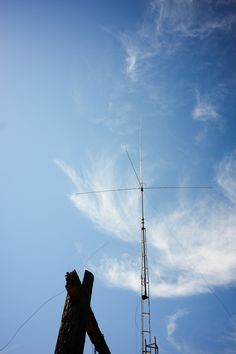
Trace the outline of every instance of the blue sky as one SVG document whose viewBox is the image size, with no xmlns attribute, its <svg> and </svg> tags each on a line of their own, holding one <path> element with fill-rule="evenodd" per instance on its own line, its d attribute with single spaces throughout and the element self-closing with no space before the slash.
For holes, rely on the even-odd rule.
<svg viewBox="0 0 236 354">
<path fill-rule="evenodd" d="M 125 152 L 127 148 L 137 171 L 139 167 L 139 147 L 140 121 L 142 126 L 144 181 L 146 186 L 212 186 L 213 190 L 158 190 L 145 192 L 145 208 L 152 300 L 152 332 L 157 338 L 161 353 L 212 354 L 230 354 L 236 351 L 236 304 L 235 300 L 236 264 L 236 125 L 235 121 L 236 55 L 236 0 L 193 0 L 65 1 L 1 0 L 0 5 L 0 160 L 1 263 L 0 346 L 4 345 L 22 322 L 47 299 L 63 290 L 65 273 L 76 268 L 82 278 L 85 267 L 95 274 L 92 306 L 112 353 L 140 353 L 139 253 L 140 201 L 138 191 L 79 196 L 74 193 L 90 190 L 136 187 L 137 181 Z M 65 292 L 46 305 L 20 332 L 3 353 L 52 353 L 55 345 L 65 298 Z M 85 354 L 92 353 L 91 344 L 87 341 Z"/>
</svg>

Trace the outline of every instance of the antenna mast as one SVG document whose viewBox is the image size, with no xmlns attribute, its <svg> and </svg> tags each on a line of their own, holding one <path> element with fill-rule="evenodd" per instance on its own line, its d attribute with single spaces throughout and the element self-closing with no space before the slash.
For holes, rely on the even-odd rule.
<svg viewBox="0 0 236 354">
<path fill-rule="evenodd" d="M 148 190 L 175 189 L 211 189 L 211 187 L 203 186 L 144 186 L 143 177 L 143 170 L 142 141 L 141 130 L 142 128 L 140 123 L 140 177 L 137 173 L 133 163 L 127 150 L 126 151 L 127 156 L 130 162 L 136 178 L 138 182 L 138 186 L 126 188 L 107 189 L 101 190 L 82 191 L 80 192 L 74 193 L 74 195 L 80 195 L 112 192 L 116 192 L 136 190 L 140 190 L 141 196 L 141 263 L 141 323 L 141 354 L 158 354 L 158 347 L 155 336 L 152 340 L 151 329 L 151 314 L 150 301 L 149 282 L 148 259 L 147 251 L 146 232 L 145 224 L 144 219 L 144 190 Z"/>
<path fill-rule="evenodd" d="M 140 120 L 140 179 L 139 181 L 141 197 L 141 342 L 142 354 L 158 354 L 158 347 L 156 341 L 156 336 L 152 342 L 151 329 L 151 314 L 150 299 L 149 282 L 148 259 L 147 251 L 146 232 L 145 224 L 144 219 L 144 194 L 143 171 L 143 164 L 142 141 L 142 123 Z"/>
</svg>

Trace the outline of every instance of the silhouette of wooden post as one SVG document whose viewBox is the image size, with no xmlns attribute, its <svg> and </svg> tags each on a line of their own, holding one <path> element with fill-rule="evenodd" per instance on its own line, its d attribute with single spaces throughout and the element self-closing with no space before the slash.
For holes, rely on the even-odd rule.
<svg viewBox="0 0 236 354">
<path fill-rule="evenodd" d="M 92 292 L 93 280 L 94 278 L 92 273 L 85 271 L 83 282 L 82 286 L 79 287 L 78 276 L 75 270 L 72 272 L 66 274 L 66 282 L 67 280 L 66 288 L 68 293 L 66 300 L 62 317 L 62 321 L 55 350 L 55 354 L 83 354 L 85 339 L 88 316 L 90 305 L 90 301 Z"/>
<path fill-rule="evenodd" d="M 89 304 L 91 297 L 93 281 L 93 274 L 85 270 L 84 280 L 82 285 L 75 269 L 74 271 L 66 274 L 66 288 L 68 293 L 66 299 L 61 321 L 61 325 L 56 345 L 55 354 L 83 354 L 86 330 L 98 354 L 111 354 L 103 335 L 100 330 L 98 324 Z"/>
</svg>

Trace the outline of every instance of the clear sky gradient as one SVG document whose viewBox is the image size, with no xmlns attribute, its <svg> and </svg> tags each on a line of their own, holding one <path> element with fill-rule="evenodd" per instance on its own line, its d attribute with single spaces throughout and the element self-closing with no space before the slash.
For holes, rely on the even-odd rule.
<svg viewBox="0 0 236 354">
<path fill-rule="evenodd" d="M 105 189 L 137 187 L 137 181 L 125 152 L 126 148 L 139 173 L 140 121 L 142 125 L 143 167 L 145 186 L 211 186 L 212 190 L 149 190 L 145 192 L 145 211 L 151 284 L 152 332 L 157 338 L 161 354 L 232 354 L 236 352 L 236 138 L 236 0 L 133 0 L 67 1 L 1 0 L 0 5 L 0 183 L 0 233 L 1 237 L 0 260 L 1 290 L 0 315 L 0 347 L 4 346 L 22 323 L 46 300 L 64 289 L 64 273 L 76 269 L 82 278 L 85 267 L 95 274 L 92 306 L 102 331 L 113 354 L 140 354 L 140 283 L 139 276 L 140 244 L 140 197 L 138 191 L 75 196 L 76 192 Z M 16 354 L 49 354 L 54 352 L 66 292 L 41 309 L 2 352 Z M 93 352 L 87 339 L 85 354 Z"/>
</svg>

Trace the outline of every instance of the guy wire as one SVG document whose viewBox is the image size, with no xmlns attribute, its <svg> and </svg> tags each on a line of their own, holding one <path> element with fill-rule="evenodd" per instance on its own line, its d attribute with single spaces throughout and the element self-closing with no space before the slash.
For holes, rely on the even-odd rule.
<svg viewBox="0 0 236 354">
<path fill-rule="evenodd" d="M 25 320 L 17 329 L 10 339 L 9 340 L 4 346 L 0 348 L 0 351 L 2 351 L 8 347 L 11 343 L 13 340 L 17 335 L 23 328 L 38 312 L 48 303 L 54 299 L 59 296 L 66 291 L 65 288 L 64 290 L 56 294 L 45 301 Z"/>
<path fill-rule="evenodd" d="M 0 352 L 6 349 L 12 342 L 17 335 L 25 326 L 43 307 L 56 298 L 66 292 L 66 290 L 65 289 L 52 296 L 45 301 L 28 317 L 16 330 L 5 345 L 4 346 L 0 348 Z M 86 260 L 86 263 L 92 258 L 94 257 L 97 252 L 98 252 L 103 248 L 110 242 L 108 241 L 94 251 Z M 86 264 L 84 264 L 80 269 L 78 272 L 80 272 L 85 266 L 86 268 Z"/>
</svg>

